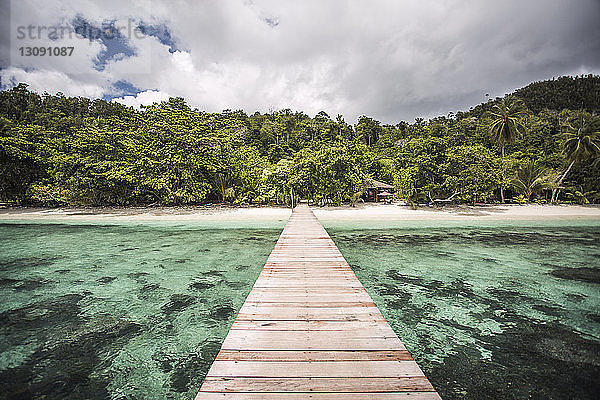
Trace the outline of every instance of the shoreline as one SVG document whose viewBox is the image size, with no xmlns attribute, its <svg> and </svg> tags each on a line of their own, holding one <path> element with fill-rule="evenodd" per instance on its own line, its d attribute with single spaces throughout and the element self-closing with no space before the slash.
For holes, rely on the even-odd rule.
<svg viewBox="0 0 600 400">
<path fill-rule="evenodd" d="M 518 220 L 555 219 L 600 219 L 600 205 L 546 205 L 530 204 L 526 205 L 508 204 L 479 205 L 475 206 L 469 205 L 459 205 L 439 207 L 420 207 L 413 209 L 408 206 L 386 205 L 380 204 L 373 207 L 369 205 L 365 206 L 367 213 L 356 213 L 355 219 L 371 219 L 384 221 L 389 219 L 412 220 Z M 315 213 L 318 217 L 327 219 L 343 216 L 347 213 L 349 217 L 353 212 L 353 208 L 333 208 L 329 209 L 316 209 Z"/>
<path fill-rule="evenodd" d="M 315 214 L 322 221 L 332 221 L 383 222 L 453 220 L 496 220 L 500 221 L 523 220 L 592 220 L 600 222 L 600 205 L 539 205 L 535 204 L 523 205 L 461 205 L 438 207 L 420 207 L 413 209 L 408 206 L 396 204 L 367 203 L 352 207 L 348 206 L 334 207 L 311 207 Z M 240 221 L 287 220 L 292 210 L 288 207 L 266 206 L 234 206 L 217 204 L 210 206 L 174 207 L 69 207 L 52 208 L 32 207 L 12 207 L 0 208 L 0 221 L 104 221 L 109 222 L 132 221 L 146 222 L 158 221 L 172 222 L 216 221 L 231 222 Z"/>
</svg>

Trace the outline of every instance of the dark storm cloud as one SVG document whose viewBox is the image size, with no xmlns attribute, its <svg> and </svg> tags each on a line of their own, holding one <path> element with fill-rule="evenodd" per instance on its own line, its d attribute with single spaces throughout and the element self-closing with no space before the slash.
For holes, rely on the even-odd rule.
<svg viewBox="0 0 600 400">
<path fill-rule="evenodd" d="M 137 47 L 135 56 L 107 60 L 104 70 L 78 78 L 59 70 L 33 71 L 14 66 L 1 72 L 3 82 L 28 79 L 36 90 L 60 90 L 68 94 L 102 93 L 114 95 L 115 82 L 126 82 L 140 92 L 123 92 L 120 101 L 134 106 L 170 96 L 183 96 L 195 107 L 217 112 L 223 108 L 267 111 L 271 109 L 290 108 L 314 114 L 322 110 L 333 116 L 340 113 L 353 123 L 359 115 L 366 114 L 388 123 L 446 114 L 451 111 L 464 110 L 486 100 L 485 95 L 499 96 L 531 82 L 567 74 L 600 73 L 600 0 L 520 0 L 485 1 L 477 0 L 431 1 L 414 0 L 396 1 L 280 1 L 153 1 L 142 7 L 128 2 L 67 1 L 47 0 L 56 2 L 60 13 L 47 12 L 49 21 L 70 14 L 80 15 L 98 25 L 103 22 L 133 18 L 145 27 L 160 27 L 160 32 L 147 29 L 146 49 L 133 40 L 129 45 Z M 89 53 L 72 61 L 93 69 Z M 109 43 L 97 53 L 112 54 Z M 151 66 L 148 73 L 139 73 L 139 65 Z"/>
<path fill-rule="evenodd" d="M 485 100 L 485 93 L 500 96 L 532 81 L 551 78 L 565 74 L 600 72 L 600 31 L 597 19 L 600 14 L 600 1 L 553 2 L 535 1 L 512 2 L 461 2 L 445 9 L 439 9 L 423 20 L 423 26 L 398 34 L 379 54 L 375 51 L 366 55 L 363 68 L 356 68 L 351 80 L 349 96 L 367 96 L 365 112 L 387 121 L 410 119 L 420 116 L 428 117 L 468 108 Z"/>
</svg>

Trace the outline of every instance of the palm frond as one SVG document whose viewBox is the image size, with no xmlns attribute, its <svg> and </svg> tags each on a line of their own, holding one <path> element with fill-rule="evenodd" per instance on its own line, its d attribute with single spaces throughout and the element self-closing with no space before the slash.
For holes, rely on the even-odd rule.
<svg viewBox="0 0 600 400">
<path fill-rule="evenodd" d="M 511 182 L 511 186 L 519 193 L 524 195 L 529 198 L 542 190 L 552 188 L 555 177 L 551 170 L 536 163 L 532 160 L 531 160 L 521 165 Z"/>
<path fill-rule="evenodd" d="M 510 96 L 501 100 L 498 104 L 494 105 L 492 109 L 487 115 L 493 119 L 489 129 L 493 140 L 501 145 L 508 143 L 512 143 L 525 132 L 525 127 L 521 121 L 522 116 L 526 115 L 526 110 L 525 105 L 522 100 Z"/>
</svg>

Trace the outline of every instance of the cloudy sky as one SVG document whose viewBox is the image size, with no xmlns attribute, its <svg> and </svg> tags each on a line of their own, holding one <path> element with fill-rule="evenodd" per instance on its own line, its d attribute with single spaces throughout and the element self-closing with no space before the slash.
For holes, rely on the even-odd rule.
<svg viewBox="0 0 600 400">
<path fill-rule="evenodd" d="M 1 0 L 10 24 L 3 23 L 2 48 L 4 61 L 0 75 L 3 90 L 24 81 L 34 90 L 112 100 L 136 107 L 180 95 L 192 106 L 204 110 L 242 109 L 249 113 L 289 108 L 313 115 L 322 110 L 333 117 L 342 113 L 351 124 L 361 115 L 368 115 L 387 123 L 446 114 L 468 108 L 486 100 L 485 94 L 496 97 L 532 82 L 568 74 L 600 73 L 600 0 L 456 0 L 452 1 L 402 0 L 386 1 L 262 0 L 118 0 Z M 73 47 L 71 56 L 28 56 L 20 54 L 20 47 Z"/>
</svg>

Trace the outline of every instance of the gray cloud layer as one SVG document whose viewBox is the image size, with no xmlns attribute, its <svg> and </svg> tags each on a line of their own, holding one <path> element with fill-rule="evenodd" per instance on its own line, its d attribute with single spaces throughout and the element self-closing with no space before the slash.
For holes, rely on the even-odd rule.
<svg viewBox="0 0 600 400">
<path fill-rule="evenodd" d="M 94 58 L 102 49 L 102 42 L 89 46 L 70 62 L 79 73 L 69 72 L 60 62 L 28 68 L 14 64 L 0 72 L 3 85 L 25 80 L 36 90 L 61 91 L 73 95 L 100 96 L 114 93 L 114 83 L 123 80 L 142 90 L 139 94 L 116 99 L 126 104 L 137 105 L 172 96 L 183 96 L 195 107 L 212 111 L 241 108 L 249 112 L 290 107 L 313 114 L 323 109 L 331 115 L 344 114 L 350 122 L 363 113 L 389 123 L 437 115 L 468 108 L 485 100 L 484 94 L 500 95 L 533 81 L 562 75 L 600 72 L 600 2 L 596 0 L 512 0 L 490 1 L 473 0 L 435 1 L 182 1 L 55 1 L 55 6 L 36 7 L 36 24 L 70 20 L 78 15 L 92 22 L 133 20 L 163 25 L 169 29 L 177 50 L 153 37 L 130 42 L 137 50 L 136 56 L 111 59 L 102 72 L 93 70 Z M 13 15 L 13 20 L 27 21 L 27 8 L 22 6 Z M 36 0 L 22 0 L 31 7 L 35 7 Z"/>
</svg>

